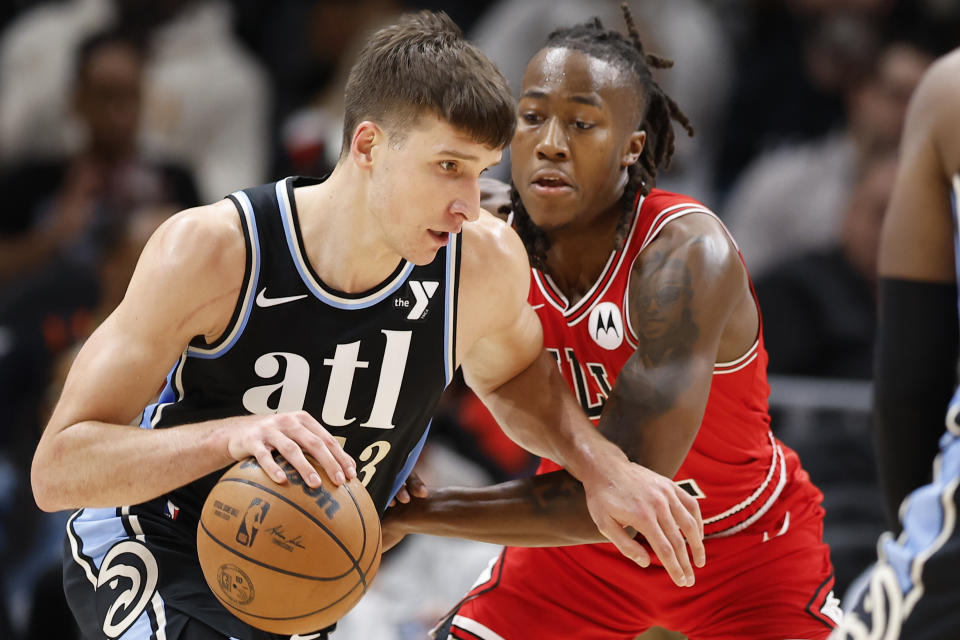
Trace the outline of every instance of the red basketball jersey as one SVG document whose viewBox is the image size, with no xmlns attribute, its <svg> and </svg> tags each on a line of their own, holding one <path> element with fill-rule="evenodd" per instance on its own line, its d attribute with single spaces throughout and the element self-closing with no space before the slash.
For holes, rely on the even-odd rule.
<svg viewBox="0 0 960 640">
<path fill-rule="evenodd" d="M 727 536 L 746 529 L 770 510 L 787 483 L 788 471 L 783 446 L 771 435 L 767 400 L 769 388 L 766 376 L 767 356 L 761 335 L 753 346 L 735 361 L 716 363 L 704 417 L 693 445 L 674 479 L 699 500 L 706 537 Z M 715 216 L 702 204 L 686 196 L 655 189 L 640 202 L 624 247 L 612 253 L 594 287 L 574 305 L 570 305 L 545 273 L 533 269 L 529 301 L 538 314 L 543 325 L 545 344 L 589 417 L 596 423 L 621 368 L 636 349 L 637 341 L 629 320 L 629 279 L 634 261 L 668 223 L 691 212 Z M 560 467 L 544 458 L 537 473 L 552 471 Z"/>
</svg>

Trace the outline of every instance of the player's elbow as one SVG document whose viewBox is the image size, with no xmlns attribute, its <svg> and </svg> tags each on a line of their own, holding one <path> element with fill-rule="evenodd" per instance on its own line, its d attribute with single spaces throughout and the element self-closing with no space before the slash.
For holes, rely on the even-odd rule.
<svg viewBox="0 0 960 640">
<path fill-rule="evenodd" d="M 56 498 L 56 492 L 51 486 L 44 473 L 40 471 L 34 466 L 31 471 L 31 483 L 34 500 L 38 508 L 45 512 L 51 513 L 65 508 L 61 506 Z"/>
<path fill-rule="evenodd" d="M 47 512 L 54 512 L 66 509 L 72 506 L 64 502 L 61 490 L 55 476 L 54 470 L 47 461 L 48 457 L 43 449 L 38 448 L 31 467 L 31 487 L 35 503 L 40 510 Z"/>
</svg>

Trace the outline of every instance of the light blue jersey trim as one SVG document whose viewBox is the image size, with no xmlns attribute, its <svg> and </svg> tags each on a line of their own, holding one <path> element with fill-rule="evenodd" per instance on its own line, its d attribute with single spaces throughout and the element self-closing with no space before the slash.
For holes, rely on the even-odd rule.
<svg viewBox="0 0 960 640">
<path fill-rule="evenodd" d="M 306 267 L 306 258 L 302 255 L 301 250 L 294 231 L 294 223 L 286 186 L 289 178 L 277 182 L 275 186 L 278 202 L 282 215 L 284 231 L 289 251 L 303 282 L 314 296 L 330 306 L 340 309 L 362 309 L 375 305 L 397 291 L 407 280 L 415 265 L 408 261 L 398 275 L 383 287 L 361 298 L 346 298 L 335 295 L 323 289 Z"/>
<path fill-rule="evenodd" d="M 890 534 L 884 534 L 879 543 L 880 563 L 888 565 L 895 573 L 900 590 L 904 597 L 905 610 L 909 611 L 923 593 L 922 571 L 926 563 L 954 533 L 957 523 L 954 496 L 960 483 L 960 438 L 949 431 L 942 436 L 940 444 L 941 450 L 934 465 L 934 481 L 912 492 L 901 507 L 904 530 L 896 541 Z"/>
<path fill-rule="evenodd" d="M 157 402 L 151 404 L 144 411 L 139 426 L 146 429 L 152 429 L 158 420 L 163 407 L 177 402 L 182 395 L 182 388 L 175 387 L 175 381 L 179 379 L 180 375 L 180 370 L 185 360 L 184 354 L 178 361 L 171 369 L 166 378 L 166 382 L 159 396 Z"/>
<path fill-rule="evenodd" d="M 112 607 L 104 620 L 100 620 L 104 634 L 118 640 L 142 640 L 148 638 L 166 640 L 166 613 L 163 599 L 159 592 L 159 569 L 156 559 L 145 543 L 145 536 L 137 516 L 130 513 L 130 507 L 81 509 L 71 516 L 65 528 L 73 562 L 80 567 L 92 589 L 104 588 L 105 583 L 115 586 L 116 577 L 123 576 L 131 580 L 126 591 L 118 595 L 117 603 L 125 601 L 127 606 L 120 608 Z"/>
<path fill-rule="evenodd" d="M 228 351 L 236 342 L 242 334 L 248 321 L 254 301 L 254 295 L 259 279 L 261 255 L 257 226 L 252 204 L 246 194 L 240 190 L 232 194 L 240 204 L 250 233 L 250 250 L 252 254 L 252 269 L 242 302 L 242 312 L 240 320 L 233 327 L 223 344 L 213 349 L 193 346 L 188 347 L 187 354 L 192 357 L 207 359 L 218 358 Z"/>
<path fill-rule="evenodd" d="M 396 478 L 387 503 L 388 504 L 393 500 L 397 493 L 404 484 L 412 471 L 416 463 L 419 458 L 428 436 L 432 422 L 432 418 L 419 441 L 410 452 L 404 465 Z"/>
<path fill-rule="evenodd" d="M 458 235 L 450 234 L 446 257 L 446 275 L 444 321 L 444 360 L 446 385 L 450 384 L 456 369 L 455 354 L 455 340 L 456 336 L 455 309 L 456 288 L 457 284 L 456 269 L 458 257 Z"/>
</svg>

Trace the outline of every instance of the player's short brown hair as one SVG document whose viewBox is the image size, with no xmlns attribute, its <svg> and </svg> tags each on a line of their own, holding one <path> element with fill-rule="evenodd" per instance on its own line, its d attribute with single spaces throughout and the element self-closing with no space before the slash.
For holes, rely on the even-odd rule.
<svg viewBox="0 0 960 640">
<path fill-rule="evenodd" d="M 516 124 L 514 101 L 503 75 L 481 51 L 465 39 L 459 27 L 443 12 L 420 11 L 403 16 L 398 23 L 375 32 L 364 47 L 350 72 L 346 86 L 342 155 L 349 149 L 355 128 L 363 120 L 372 120 L 390 131 L 391 142 L 402 141 L 403 135 L 425 113 L 433 113 L 477 142 L 500 150 L 510 143 Z"/>
</svg>

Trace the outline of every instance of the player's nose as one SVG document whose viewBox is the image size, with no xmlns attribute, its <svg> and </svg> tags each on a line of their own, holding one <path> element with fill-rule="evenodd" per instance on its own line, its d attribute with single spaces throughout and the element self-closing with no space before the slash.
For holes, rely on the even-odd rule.
<svg viewBox="0 0 960 640">
<path fill-rule="evenodd" d="M 479 182 L 474 183 L 468 193 L 461 194 L 461 196 L 454 200 L 450 207 L 450 211 L 455 215 L 461 217 L 466 221 L 472 222 L 477 220 L 479 216 L 480 206 L 480 191 Z"/>
<path fill-rule="evenodd" d="M 569 156 L 569 148 L 566 136 L 561 123 L 557 118 L 550 118 L 542 129 L 542 133 L 537 143 L 535 150 L 539 159 L 560 160 L 566 160 Z"/>
</svg>

